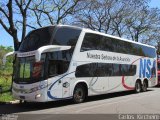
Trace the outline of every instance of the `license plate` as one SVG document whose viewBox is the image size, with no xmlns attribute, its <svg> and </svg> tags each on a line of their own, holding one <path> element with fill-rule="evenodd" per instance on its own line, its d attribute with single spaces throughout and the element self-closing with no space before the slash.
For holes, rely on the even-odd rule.
<svg viewBox="0 0 160 120">
<path fill-rule="evenodd" d="M 20 96 L 20 99 L 25 99 L 25 96 Z"/>
</svg>

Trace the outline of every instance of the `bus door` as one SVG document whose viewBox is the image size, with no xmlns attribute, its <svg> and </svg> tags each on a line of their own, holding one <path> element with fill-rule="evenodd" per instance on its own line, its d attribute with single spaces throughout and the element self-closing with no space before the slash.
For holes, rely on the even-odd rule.
<svg viewBox="0 0 160 120">
<path fill-rule="evenodd" d="M 48 66 L 49 70 L 49 77 L 53 77 L 53 83 L 55 87 L 53 87 L 53 88 L 55 92 L 52 92 L 59 98 L 63 98 L 63 94 L 69 94 L 65 92 L 68 91 L 69 87 L 69 83 L 67 79 L 65 79 L 66 75 L 67 72 L 69 67 L 70 61 L 70 52 L 68 51 L 54 51 L 56 52 L 48 53 L 48 58 L 49 62 Z M 54 82 L 55 80 L 55 83 Z"/>
<path fill-rule="evenodd" d="M 62 94 L 63 98 L 69 97 L 70 95 L 70 78 L 64 78 L 62 86 Z"/>
<path fill-rule="evenodd" d="M 61 71 L 60 66 L 60 62 L 56 60 L 49 60 L 48 69 L 49 67 L 48 71 L 49 69 L 48 74 L 49 79 L 48 81 L 49 83 L 48 84 L 50 85 L 48 89 L 50 92 L 52 97 L 55 98 L 61 98 L 63 97 L 62 92 L 62 86 L 63 82 L 62 84 L 63 79 L 62 81 L 60 73 Z"/>
</svg>

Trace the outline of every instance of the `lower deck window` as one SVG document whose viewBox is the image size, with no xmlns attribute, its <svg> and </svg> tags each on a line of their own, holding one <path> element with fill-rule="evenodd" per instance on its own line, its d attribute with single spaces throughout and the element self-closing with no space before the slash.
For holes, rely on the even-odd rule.
<svg viewBox="0 0 160 120">
<path fill-rule="evenodd" d="M 49 76 L 56 76 L 64 73 L 67 72 L 69 64 L 69 62 L 61 60 L 50 60 L 49 63 Z"/>
<path fill-rule="evenodd" d="M 78 77 L 104 77 L 107 76 L 105 77 L 109 76 L 107 77 L 116 76 L 134 76 L 136 73 L 136 65 L 121 64 L 107 63 L 89 63 L 91 64 L 86 64 L 78 66 L 76 70 L 75 76 Z"/>
</svg>

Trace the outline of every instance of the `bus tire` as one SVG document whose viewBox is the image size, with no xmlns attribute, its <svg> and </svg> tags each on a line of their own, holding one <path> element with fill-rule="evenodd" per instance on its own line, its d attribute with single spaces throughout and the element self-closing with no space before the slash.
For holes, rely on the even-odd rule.
<svg viewBox="0 0 160 120">
<path fill-rule="evenodd" d="M 76 86 L 73 93 L 73 102 L 77 104 L 78 103 L 82 103 L 86 98 L 86 92 L 85 87 L 81 84 L 80 84 L 76 85 Z"/>
<path fill-rule="evenodd" d="M 145 79 L 142 86 L 142 91 L 145 92 L 147 91 L 147 86 L 148 88 L 147 81 Z"/>
<path fill-rule="evenodd" d="M 135 85 L 135 91 L 136 93 L 140 93 L 142 90 L 142 86 L 140 81 L 137 81 Z"/>
</svg>

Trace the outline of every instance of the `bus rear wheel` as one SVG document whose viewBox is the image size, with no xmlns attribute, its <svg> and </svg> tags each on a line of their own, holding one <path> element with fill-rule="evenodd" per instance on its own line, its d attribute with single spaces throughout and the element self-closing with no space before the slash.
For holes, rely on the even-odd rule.
<svg viewBox="0 0 160 120">
<path fill-rule="evenodd" d="M 142 91 L 142 86 L 140 81 L 137 81 L 135 85 L 135 92 L 138 93 Z"/>
<path fill-rule="evenodd" d="M 76 86 L 73 93 L 73 102 L 76 103 L 81 103 L 85 100 L 86 96 L 86 94 L 85 87 L 83 85 L 79 84 L 77 85 Z"/>
<path fill-rule="evenodd" d="M 143 82 L 142 91 L 145 92 L 147 91 L 147 88 L 148 86 L 146 81 Z"/>
</svg>

